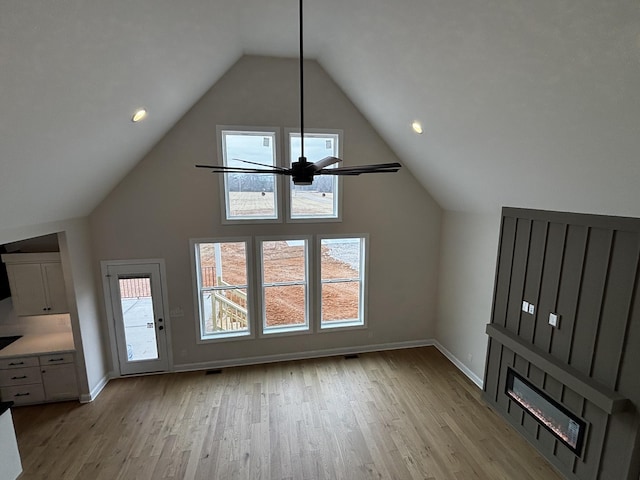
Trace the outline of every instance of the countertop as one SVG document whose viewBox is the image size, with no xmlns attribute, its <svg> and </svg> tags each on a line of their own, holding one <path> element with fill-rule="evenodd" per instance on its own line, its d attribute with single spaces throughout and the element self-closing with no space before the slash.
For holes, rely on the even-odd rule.
<svg viewBox="0 0 640 480">
<path fill-rule="evenodd" d="M 26 334 L 21 338 L 0 351 L 0 358 L 23 356 L 30 356 L 50 353 L 71 352 L 75 351 L 72 332 L 66 332 L 39 334 Z"/>
</svg>

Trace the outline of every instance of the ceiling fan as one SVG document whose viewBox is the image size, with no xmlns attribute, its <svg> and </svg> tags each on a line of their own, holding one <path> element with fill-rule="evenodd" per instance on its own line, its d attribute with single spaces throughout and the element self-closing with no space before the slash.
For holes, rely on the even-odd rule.
<svg viewBox="0 0 640 480">
<path fill-rule="evenodd" d="M 300 124 L 301 154 L 297 161 L 292 163 L 290 168 L 275 166 L 268 166 L 258 163 L 240 159 L 233 159 L 243 163 L 255 165 L 263 168 L 251 167 L 235 167 L 223 165 L 196 165 L 197 168 L 205 168 L 210 169 L 212 173 L 238 173 L 290 175 L 295 185 L 311 185 L 315 175 L 336 175 L 355 176 L 365 173 L 395 173 L 401 168 L 401 164 L 397 162 L 337 168 L 327 168 L 342 161 L 340 158 L 329 156 L 315 162 L 309 162 L 304 155 L 304 96 L 303 39 L 303 0 L 299 0 L 299 71 L 300 93 Z"/>
</svg>

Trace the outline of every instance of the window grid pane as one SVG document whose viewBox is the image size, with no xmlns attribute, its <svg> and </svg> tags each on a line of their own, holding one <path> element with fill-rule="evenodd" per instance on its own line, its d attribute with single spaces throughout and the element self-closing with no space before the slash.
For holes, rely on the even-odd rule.
<svg viewBox="0 0 640 480">
<path fill-rule="evenodd" d="M 311 185 L 295 185 L 290 181 L 290 214 L 292 219 L 313 218 L 338 218 L 338 177 L 333 175 L 321 175 L 315 177 Z M 329 156 L 339 156 L 339 134 L 305 134 L 305 156 L 309 162 L 314 162 Z M 291 133 L 289 138 L 290 158 L 291 163 L 298 161 L 301 151 L 300 133 Z M 326 168 L 337 168 L 336 164 Z"/>
<path fill-rule="evenodd" d="M 265 306 L 265 328 L 287 327 L 305 325 L 306 323 L 306 293 L 304 285 L 290 285 L 286 286 L 268 286 L 264 288 Z"/>
<path fill-rule="evenodd" d="M 291 327 L 308 326 L 307 256 L 307 240 L 278 240 L 270 241 L 264 240 L 261 244 L 261 259 L 263 303 L 263 327 L 265 331 Z"/>
<path fill-rule="evenodd" d="M 201 338 L 210 338 L 231 333 L 248 333 L 250 329 L 247 301 L 248 276 L 247 271 L 247 242 L 213 242 L 196 244 L 200 306 Z"/>
<path fill-rule="evenodd" d="M 230 332 L 248 332 L 249 327 L 248 323 L 247 306 L 247 293 L 246 289 L 222 289 L 214 291 L 206 291 L 202 292 L 201 296 L 203 311 L 202 319 L 204 324 L 203 329 L 205 334 L 212 334 Z"/>
<path fill-rule="evenodd" d="M 263 241 L 262 246 L 263 278 L 263 284 L 266 285 L 279 282 L 301 282 L 306 283 L 306 240 L 294 240 L 292 241 Z"/>
<path fill-rule="evenodd" d="M 246 246 L 244 242 L 227 242 L 223 243 L 203 243 L 198 245 L 199 253 L 202 288 L 212 287 L 243 286 L 247 286 Z"/>
<path fill-rule="evenodd" d="M 277 219 L 277 187 L 275 176 L 271 174 L 253 173 L 224 173 L 226 219 Z M 272 132 L 250 132 L 222 131 L 223 163 L 227 166 L 238 167 L 263 168 L 268 169 L 276 165 L 276 135 Z M 257 165 L 244 163 L 239 160 L 245 160 L 263 165 L 264 167 Z"/>
<path fill-rule="evenodd" d="M 326 283 L 322 285 L 322 322 L 329 322 L 353 320 L 357 320 L 361 318 L 360 309 L 360 296 L 361 286 L 359 281 L 353 281 L 355 282 Z"/>
<path fill-rule="evenodd" d="M 362 309 L 363 297 L 362 269 L 364 249 L 364 238 L 328 238 L 320 240 L 321 253 L 320 272 L 321 282 L 321 327 L 336 327 L 341 321 L 343 325 L 362 325 L 364 321 Z"/>
</svg>

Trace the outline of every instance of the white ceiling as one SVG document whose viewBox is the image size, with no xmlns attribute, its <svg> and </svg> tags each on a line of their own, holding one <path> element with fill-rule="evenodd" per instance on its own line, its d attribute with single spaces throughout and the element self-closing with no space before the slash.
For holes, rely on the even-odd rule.
<svg viewBox="0 0 640 480">
<path fill-rule="evenodd" d="M 415 175 L 445 209 L 474 212 L 493 211 L 504 205 L 624 215 L 640 217 L 640 3 L 634 0 L 307 0 L 305 7 L 306 53 L 320 62 Z M 297 2 L 293 0 L 109 0 L 5 0 L 0 3 L 0 228 L 22 226 L 87 215 L 156 142 L 243 53 L 295 57 L 297 50 Z M 129 119 L 137 106 L 147 106 L 151 116 L 136 126 Z M 422 121 L 426 132 L 419 137 L 408 128 L 414 118 Z M 344 159 L 353 163 L 367 163 L 367 159 Z"/>
</svg>

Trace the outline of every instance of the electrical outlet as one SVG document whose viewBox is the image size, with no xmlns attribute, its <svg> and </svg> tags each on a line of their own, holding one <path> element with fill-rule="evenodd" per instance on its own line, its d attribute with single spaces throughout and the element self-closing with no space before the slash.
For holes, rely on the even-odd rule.
<svg viewBox="0 0 640 480">
<path fill-rule="evenodd" d="M 533 315 L 535 312 L 535 306 L 533 304 L 529 304 L 528 311 L 529 314 Z"/>
<path fill-rule="evenodd" d="M 529 309 L 529 302 L 525 301 L 524 301 L 522 303 L 522 311 L 526 313 L 528 313 Z"/>
<path fill-rule="evenodd" d="M 470 364 L 471 363 L 473 359 L 473 356 L 470 352 L 467 356 L 467 360 Z"/>
<path fill-rule="evenodd" d="M 554 327 L 558 327 L 559 325 L 560 315 L 554 313 L 550 313 L 549 316 L 549 325 L 553 326 Z"/>
</svg>

